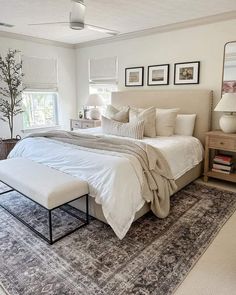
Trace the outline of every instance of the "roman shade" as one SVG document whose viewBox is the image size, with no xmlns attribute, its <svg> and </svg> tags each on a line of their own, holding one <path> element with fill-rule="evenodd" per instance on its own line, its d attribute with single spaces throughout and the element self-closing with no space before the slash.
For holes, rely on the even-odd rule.
<svg viewBox="0 0 236 295">
<path fill-rule="evenodd" d="M 109 83 L 113 84 L 117 83 L 118 76 L 117 63 L 117 57 L 107 57 L 109 58 L 95 59 L 90 59 L 89 62 L 89 82 L 93 84 L 109 84 Z"/>
<path fill-rule="evenodd" d="M 46 90 L 57 91 L 58 84 L 57 61 L 56 59 L 42 58 L 26 56 L 24 56 L 26 55 L 22 56 L 22 61 L 23 65 L 22 70 L 24 74 L 24 78 L 23 81 L 24 87 L 28 90 Z"/>
</svg>

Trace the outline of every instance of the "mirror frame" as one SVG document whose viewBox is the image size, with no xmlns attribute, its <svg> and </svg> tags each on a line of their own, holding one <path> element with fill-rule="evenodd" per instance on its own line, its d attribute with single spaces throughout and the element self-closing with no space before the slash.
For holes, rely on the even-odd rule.
<svg viewBox="0 0 236 295">
<path fill-rule="evenodd" d="M 222 75 L 221 90 L 221 95 L 222 97 L 223 90 L 224 76 L 225 68 L 224 66 L 225 62 L 225 58 L 226 46 L 230 43 L 236 43 L 236 40 L 232 40 L 234 41 L 229 41 L 225 43 L 223 53 L 223 66 Z"/>
</svg>

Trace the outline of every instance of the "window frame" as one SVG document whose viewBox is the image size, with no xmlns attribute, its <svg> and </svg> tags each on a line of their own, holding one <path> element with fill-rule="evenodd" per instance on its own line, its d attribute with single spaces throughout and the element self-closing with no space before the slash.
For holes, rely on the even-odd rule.
<svg viewBox="0 0 236 295">
<path fill-rule="evenodd" d="M 38 131 L 42 130 L 53 129 L 56 127 L 60 127 L 59 122 L 59 94 L 57 90 L 52 90 L 34 89 L 26 89 L 22 94 L 22 102 L 24 99 L 24 95 L 28 93 L 43 94 L 54 94 L 55 96 L 55 105 L 54 110 L 55 120 L 54 124 L 50 125 L 44 125 L 36 126 L 38 125 L 26 127 L 24 125 L 24 120 L 23 118 L 24 114 L 22 117 L 22 121 L 23 127 L 22 132 L 26 133 L 29 132 L 36 130 Z M 23 112 L 25 112 L 24 110 Z M 23 105 L 23 102 L 22 103 Z"/>
</svg>

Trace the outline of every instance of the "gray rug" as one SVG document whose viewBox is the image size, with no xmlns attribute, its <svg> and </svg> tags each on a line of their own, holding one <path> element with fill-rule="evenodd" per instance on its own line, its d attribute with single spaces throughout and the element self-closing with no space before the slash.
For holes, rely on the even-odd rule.
<svg viewBox="0 0 236 295">
<path fill-rule="evenodd" d="M 236 194 L 197 184 L 191 184 L 171 198 L 171 211 L 168 218 L 161 220 L 149 213 L 133 224 L 126 237 L 121 241 L 116 237 L 110 227 L 94 219 L 90 224 L 52 246 L 48 245 L 2 209 L 0 209 L 0 281 L 10 295 L 37 295 L 41 294 L 54 295 L 95 295 L 109 295 L 148 294 L 165 295 L 172 294 L 176 288 L 183 280 L 189 271 L 209 245 L 223 225 L 236 209 Z M 22 214 L 27 220 L 37 224 L 37 226 L 42 232 L 46 230 L 44 213 L 38 207 L 16 193 L 12 193 L 5 197 L 0 197 L 1 202 Z M 75 226 L 75 221 L 62 211 L 58 210 L 54 216 L 54 224 L 58 227 L 57 234 L 65 230 L 64 221 L 67 227 Z"/>
</svg>

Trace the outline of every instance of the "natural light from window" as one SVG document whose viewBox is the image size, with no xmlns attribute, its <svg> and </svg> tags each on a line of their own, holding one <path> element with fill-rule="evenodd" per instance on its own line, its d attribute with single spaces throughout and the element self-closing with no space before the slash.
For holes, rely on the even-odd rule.
<svg viewBox="0 0 236 295">
<path fill-rule="evenodd" d="M 58 124 L 58 108 L 57 106 L 58 96 L 57 92 L 30 92 L 28 91 L 23 93 L 23 106 L 24 110 L 23 117 L 23 123 L 24 129 L 49 127 L 54 126 Z"/>
<path fill-rule="evenodd" d="M 104 99 L 105 105 L 111 104 L 111 93 L 117 91 L 117 84 L 90 84 L 89 87 L 89 94 L 98 94 Z"/>
</svg>

